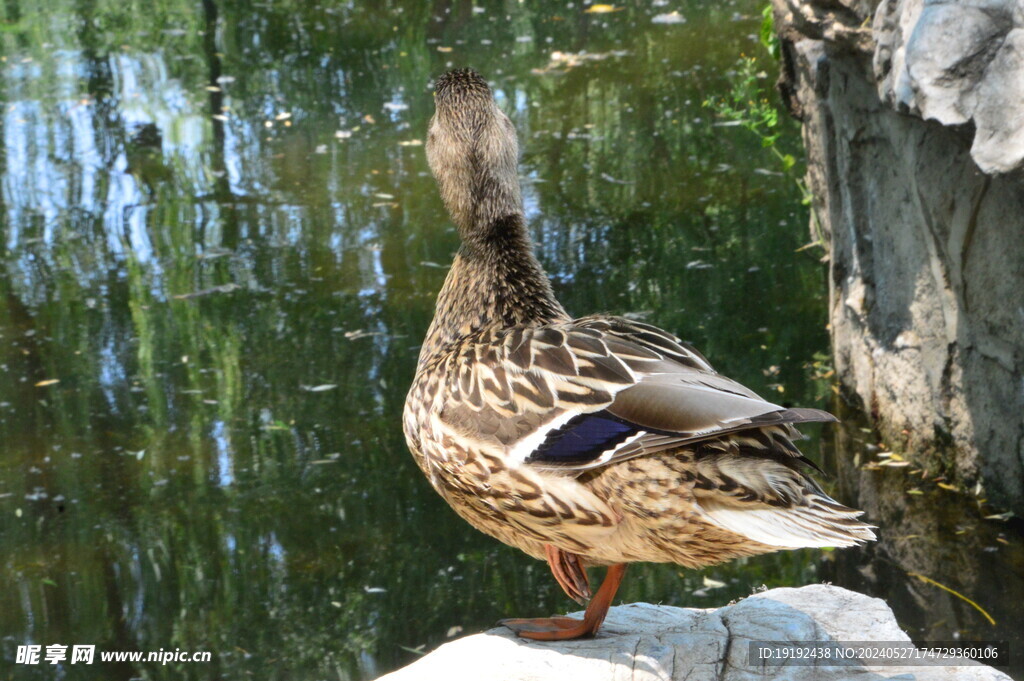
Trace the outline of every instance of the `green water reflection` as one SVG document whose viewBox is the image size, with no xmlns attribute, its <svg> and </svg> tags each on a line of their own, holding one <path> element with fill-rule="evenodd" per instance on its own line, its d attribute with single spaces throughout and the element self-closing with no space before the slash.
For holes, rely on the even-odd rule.
<svg viewBox="0 0 1024 681">
<path fill-rule="evenodd" d="M 521 134 L 526 207 L 546 267 L 569 311 L 637 313 L 694 341 L 723 370 L 762 392 L 809 406 L 822 399 L 803 365 L 826 346 L 823 273 L 815 255 L 793 253 L 806 239 L 806 215 L 791 177 L 780 176 L 757 140 L 742 129 L 718 125 L 700 103 L 723 89 L 739 54 L 757 51 L 758 2 L 629 3 L 613 14 L 588 13 L 572 3 L 328 3 L 219 1 L 8 0 L 1 9 L 3 132 L 0 304 L 0 649 L 6 665 L 22 644 L 95 644 L 99 650 L 209 650 L 210 663 L 63 665 L 61 678 L 372 678 L 460 631 L 479 631 L 503 616 L 541 614 L 570 607 L 543 566 L 470 530 L 434 495 L 406 452 L 398 419 L 420 342 L 456 241 L 427 169 L 421 143 L 432 107 L 429 80 L 451 66 L 471 65 L 488 75 Z M 637 566 L 621 597 L 712 607 L 756 587 L 818 580 L 819 552 L 792 552 L 691 574 L 669 566 Z M 0 678 L 54 678 L 51 666 L 7 665 Z M 653 22 L 670 11 L 680 11 L 686 23 Z M 706 575 L 727 585 L 705 589 Z"/>
</svg>

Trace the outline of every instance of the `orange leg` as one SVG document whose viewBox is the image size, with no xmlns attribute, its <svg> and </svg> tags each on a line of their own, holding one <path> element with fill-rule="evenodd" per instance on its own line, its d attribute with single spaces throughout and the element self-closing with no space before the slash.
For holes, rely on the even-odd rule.
<svg viewBox="0 0 1024 681">
<path fill-rule="evenodd" d="M 546 557 L 553 575 L 558 583 L 569 597 L 581 605 L 585 605 L 591 598 L 590 584 L 580 556 L 569 552 L 563 551 L 551 545 L 545 545 Z"/>
<path fill-rule="evenodd" d="M 525 619 L 509 619 L 499 622 L 511 629 L 521 637 L 537 640 L 567 640 L 595 635 L 603 622 L 616 592 L 622 580 L 626 568 L 626 564 L 617 564 L 609 567 L 604 581 L 586 609 L 583 620 L 578 620 L 566 617 L 560 617 Z"/>
</svg>

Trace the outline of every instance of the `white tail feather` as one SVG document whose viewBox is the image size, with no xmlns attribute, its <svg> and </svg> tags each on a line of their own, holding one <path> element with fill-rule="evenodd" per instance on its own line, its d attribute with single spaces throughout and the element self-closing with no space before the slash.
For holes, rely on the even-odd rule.
<svg viewBox="0 0 1024 681">
<path fill-rule="evenodd" d="M 875 539 L 872 527 L 854 519 L 862 513 L 851 509 L 843 511 L 811 505 L 774 508 L 763 507 L 746 509 L 705 502 L 700 506 L 706 519 L 725 529 L 761 543 L 782 548 L 825 547 L 847 547 Z"/>
</svg>

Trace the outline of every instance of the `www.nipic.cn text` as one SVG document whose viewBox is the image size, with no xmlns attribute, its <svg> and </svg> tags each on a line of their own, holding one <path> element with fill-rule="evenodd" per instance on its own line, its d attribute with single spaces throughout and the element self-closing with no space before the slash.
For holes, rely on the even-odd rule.
<svg viewBox="0 0 1024 681">
<path fill-rule="evenodd" d="M 37 645 L 21 645 L 17 647 L 16 664 L 92 664 L 96 662 L 153 662 L 165 665 L 169 663 L 210 662 L 212 654 L 208 651 L 184 651 L 180 649 L 151 651 L 100 651 L 97 658 L 95 645 L 76 645 L 52 644 L 47 646 Z"/>
</svg>

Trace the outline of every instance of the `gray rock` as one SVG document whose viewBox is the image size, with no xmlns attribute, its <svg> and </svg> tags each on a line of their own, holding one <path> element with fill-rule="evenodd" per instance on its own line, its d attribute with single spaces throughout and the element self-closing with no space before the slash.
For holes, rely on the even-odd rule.
<svg viewBox="0 0 1024 681">
<path fill-rule="evenodd" d="M 837 587 L 818 584 L 797 589 L 781 588 L 755 594 L 737 603 L 717 609 L 705 610 L 638 604 L 613 607 L 596 639 L 549 643 L 530 642 L 517 638 L 503 627 L 448 643 L 407 667 L 382 677 L 379 681 L 539 681 L 574 679 L 593 681 L 722 681 L 815 680 L 820 681 L 900 679 L 922 681 L 962 679 L 966 681 L 1009 681 L 1009 677 L 992 668 L 980 665 L 950 667 L 930 666 L 767 666 L 749 659 L 751 641 L 802 643 L 809 641 L 848 641 L 909 642 L 884 602 Z"/>
<path fill-rule="evenodd" d="M 830 256 L 830 321 L 837 375 L 847 394 L 856 396 L 875 420 L 887 444 L 908 453 L 912 459 L 1002 507 L 1024 513 L 1024 259 L 1024 43 L 1020 42 L 1024 7 L 1020 0 L 939 2 L 884 0 L 873 13 L 862 4 L 832 0 L 775 0 L 777 27 L 783 40 L 786 86 L 793 109 L 801 117 L 816 218 Z"/>
<path fill-rule="evenodd" d="M 1024 162 L 1024 4 L 1010 0 L 884 0 L 875 11 L 873 27 L 876 38 L 873 63 L 880 98 L 896 109 L 948 125 L 956 125 L 973 122 L 975 129 L 971 154 L 981 171 L 991 174 L 1011 172 Z"/>
</svg>

